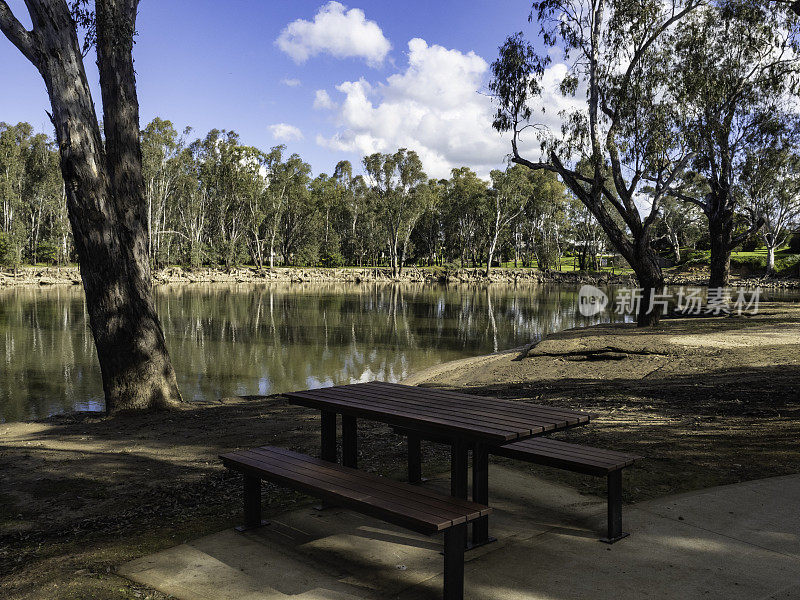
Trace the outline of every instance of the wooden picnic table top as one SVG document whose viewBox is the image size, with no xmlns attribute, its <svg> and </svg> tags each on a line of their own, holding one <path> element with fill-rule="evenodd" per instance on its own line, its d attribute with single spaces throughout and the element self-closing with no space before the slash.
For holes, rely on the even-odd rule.
<svg viewBox="0 0 800 600">
<path fill-rule="evenodd" d="M 493 444 L 501 444 L 586 423 L 594 416 L 589 413 L 568 409 L 544 406 L 442 390 L 375 381 L 286 393 L 292 403 L 311 408 L 384 422 L 390 425 L 428 432 L 435 432 L 450 436 Z"/>
</svg>

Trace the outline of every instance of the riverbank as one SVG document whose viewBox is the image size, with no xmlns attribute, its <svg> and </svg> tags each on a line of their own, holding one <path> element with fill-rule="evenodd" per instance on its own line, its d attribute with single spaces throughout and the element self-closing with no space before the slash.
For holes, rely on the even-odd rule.
<svg viewBox="0 0 800 600">
<path fill-rule="evenodd" d="M 187 268 L 172 265 L 153 272 L 154 285 L 209 283 L 242 284 L 295 283 L 328 282 L 357 283 L 375 282 L 382 283 L 402 282 L 415 283 L 476 284 L 498 283 L 505 284 L 568 284 L 619 285 L 636 286 L 633 275 L 572 271 L 540 271 L 536 269 L 495 268 L 486 276 L 485 269 L 432 267 L 428 268 L 409 267 L 398 277 L 393 277 L 390 268 L 345 268 L 287 267 L 265 268 L 247 267 L 223 268 Z M 0 269 L 0 287 L 70 285 L 81 285 L 79 269 L 75 266 L 55 267 L 24 266 L 16 270 Z M 800 289 L 800 279 L 735 275 L 731 277 L 730 286 L 759 287 L 773 289 Z M 666 285 L 679 286 L 706 286 L 708 277 L 707 269 L 701 268 L 665 270 Z"/>
<path fill-rule="evenodd" d="M 519 351 L 444 364 L 406 381 L 537 403 L 585 409 L 601 415 L 592 425 L 559 434 L 562 439 L 632 452 L 647 457 L 625 477 L 625 501 L 636 502 L 675 493 L 800 471 L 800 399 L 800 305 L 764 304 L 756 317 L 667 320 L 652 330 L 617 325 L 575 329 L 550 336 L 521 356 Z M 93 413 L 79 413 L 30 422 L 0 424 L 0 465 L 4 484 L 0 490 L 0 596 L 7 598 L 163 598 L 157 593 L 133 584 L 114 573 L 117 564 L 233 525 L 240 519 L 240 479 L 223 471 L 216 456 L 222 451 L 268 443 L 314 454 L 318 449 L 318 414 L 289 404 L 281 396 L 225 398 L 217 402 L 190 404 L 175 412 L 109 418 Z M 405 443 L 382 425 L 359 422 L 361 468 L 400 478 L 405 467 Z M 582 492 L 603 494 L 604 481 L 510 462 L 511 467 L 569 484 Z M 270 484 L 263 488 L 267 512 L 275 513 L 309 500 Z M 426 473 L 446 472 L 449 454 L 442 446 L 425 445 Z"/>
<path fill-rule="evenodd" d="M 601 415 L 592 427 L 578 428 L 554 436 L 568 441 L 626 451 L 648 457 L 630 474 L 631 498 L 647 498 L 683 490 L 757 479 L 769 473 L 786 474 L 800 472 L 800 448 L 797 444 L 800 421 L 800 304 L 764 303 L 756 316 L 717 318 L 668 319 L 653 329 L 639 329 L 632 325 L 604 325 L 555 333 L 532 346 L 432 367 L 407 379 L 402 383 L 456 389 L 465 392 L 595 411 Z M 533 468 L 536 473 L 601 493 L 601 484 L 568 474 Z"/>
</svg>

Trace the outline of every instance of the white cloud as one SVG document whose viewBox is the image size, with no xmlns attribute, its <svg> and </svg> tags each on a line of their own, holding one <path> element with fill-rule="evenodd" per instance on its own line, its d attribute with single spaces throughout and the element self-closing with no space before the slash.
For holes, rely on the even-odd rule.
<svg viewBox="0 0 800 600">
<path fill-rule="evenodd" d="M 282 84 L 287 86 L 288 87 L 297 87 L 301 86 L 301 82 L 299 79 L 293 78 L 284 78 L 281 82 Z"/>
<path fill-rule="evenodd" d="M 489 64 L 473 52 L 466 53 L 436 45 L 428 45 L 424 40 L 416 38 L 409 41 L 408 64 L 404 70 L 390 76 L 383 82 L 371 83 L 364 79 L 343 82 L 335 88 L 344 96 L 342 102 L 331 111 L 338 131 L 331 137 L 316 136 L 317 144 L 331 149 L 365 155 L 375 152 L 392 152 L 401 147 L 415 150 L 422 160 L 427 174 L 433 177 L 449 177 L 451 168 L 469 166 L 485 177 L 491 169 L 500 167 L 510 150 L 509 135 L 502 136 L 491 127 L 495 108 L 487 95 L 478 92 L 486 86 L 489 74 Z M 557 92 L 559 71 L 547 73 L 545 84 L 548 88 L 543 98 L 549 104 L 545 119 L 555 124 L 557 112 L 571 103 Z M 538 145 L 533 134 L 525 139 L 524 153 L 538 155 Z"/>
<path fill-rule="evenodd" d="M 313 108 L 317 110 L 329 110 L 335 108 L 336 106 L 327 91 L 323 89 L 319 89 L 321 90 L 316 90 Z"/>
<path fill-rule="evenodd" d="M 278 141 L 290 141 L 303 139 L 304 137 L 300 129 L 292 125 L 285 123 L 277 123 L 269 126 L 269 129 L 274 139 Z"/>
<path fill-rule="evenodd" d="M 336 1 L 331 1 L 321 7 L 312 21 L 298 19 L 288 24 L 282 31 L 276 41 L 277 46 L 297 63 L 303 63 L 309 58 L 325 52 L 339 58 L 348 58 L 355 57 L 365 59 L 370 66 L 378 66 L 382 64 L 392 46 L 376 22 L 366 19 L 364 11 L 356 8 L 348 10 L 346 6 Z"/>
</svg>

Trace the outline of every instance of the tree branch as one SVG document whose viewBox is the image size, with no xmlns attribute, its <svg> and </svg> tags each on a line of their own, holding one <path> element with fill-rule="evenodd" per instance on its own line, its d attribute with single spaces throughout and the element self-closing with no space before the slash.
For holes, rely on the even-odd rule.
<svg viewBox="0 0 800 600">
<path fill-rule="evenodd" d="M 709 205 L 705 202 L 696 199 L 690 196 L 684 194 L 676 190 L 672 189 L 667 191 L 667 195 L 671 196 L 683 202 L 694 204 L 702 209 L 707 214 L 709 210 Z"/>
<path fill-rule="evenodd" d="M 739 235 L 732 238 L 729 247 L 730 251 L 731 250 L 740 244 L 745 241 L 752 235 L 757 232 L 764 226 L 765 220 L 762 216 L 756 222 L 752 224 L 748 230 Z"/>
<path fill-rule="evenodd" d="M 26 30 L 14 15 L 5 0 L 0 0 L 0 29 L 5 35 L 21 52 L 31 63 L 38 67 L 38 50 L 34 34 Z"/>
</svg>

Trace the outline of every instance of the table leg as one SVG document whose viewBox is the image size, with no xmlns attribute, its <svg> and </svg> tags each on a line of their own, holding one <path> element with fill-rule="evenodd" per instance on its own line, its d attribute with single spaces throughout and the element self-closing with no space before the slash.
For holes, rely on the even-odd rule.
<svg viewBox="0 0 800 600">
<path fill-rule="evenodd" d="M 337 463 L 337 413 L 323 410 L 321 412 L 321 440 L 320 459 L 327 461 Z M 323 501 L 313 507 L 320 511 L 333 506 Z"/>
<path fill-rule="evenodd" d="M 481 443 L 476 443 L 473 448 L 472 473 L 472 500 L 477 503 L 487 505 L 489 500 L 488 479 L 488 462 L 489 454 L 486 445 Z M 495 540 L 489 537 L 489 525 L 488 516 L 473 521 L 472 529 L 472 540 L 471 547 L 482 545 Z"/>
<path fill-rule="evenodd" d="M 321 413 L 321 446 L 320 459 L 332 462 L 337 462 L 336 435 L 337 437 L 336 426 L 336 413 L 322 410 Z"/>
<path fill-rule="evenodd" d="M 409 433 L 407 437 L 408 451 L 408 481 L 411 483 L 418 483 L 422 481 L 422 467 L 421 444 L 421 438 L 417 434 Z"/>
<path fill-rule="evenodd" d="M 357 418 L 349 415 L 342 415 L 342 464 L 348 467 L 357 468 L 358 457 L 357 448 Z"/>
<path fill-rule="evenodd" d="M 458 498 L 467 499 L 468 495 L 468 445 L 461 439 L 457 439 L 453 441 L 451 448 L 451 495 Z"/>
</svg>

